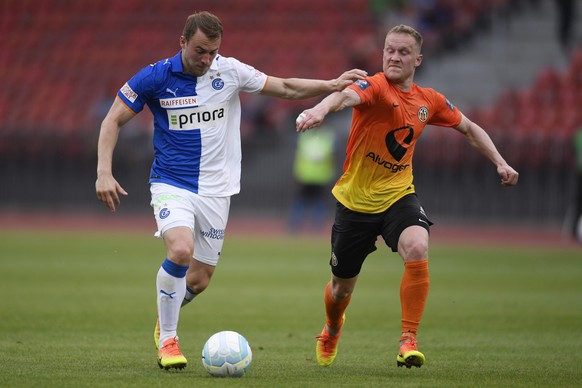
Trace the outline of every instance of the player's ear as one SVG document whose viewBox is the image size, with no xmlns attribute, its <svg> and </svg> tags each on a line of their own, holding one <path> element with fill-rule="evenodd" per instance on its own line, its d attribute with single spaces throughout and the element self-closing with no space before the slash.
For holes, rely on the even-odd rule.
<svg viewBox="0 0 582 388">
<path fill-rule="evenodd" d="M 181 48 L 184 49 L 186 48 L 187 42 L 184 36 L 182 34 L 179 39 L 179 43 Z"/>
<path fill-rule="evenodd" d="M 415 65 L 415 67 L 417 67 L 421 65 L 423 59 L 423 55 L 422 54 L 418 54 L 416 58 Z"/>
</svg>

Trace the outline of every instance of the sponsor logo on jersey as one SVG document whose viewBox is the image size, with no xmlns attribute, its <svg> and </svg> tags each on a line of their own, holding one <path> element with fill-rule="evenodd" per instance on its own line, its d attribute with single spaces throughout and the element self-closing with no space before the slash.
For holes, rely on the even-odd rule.
<svg viewBox="0 0 582 388">
<path fill-rule="evenodd" d="M 179 97 L 173 98 L 159 99 L 161 108 L 178 108 L 193 107 L 197 106 L 197 98 L 194 96 L 190 97 Z"/>
<path fill-rule="evenodd" d="M 365 158 L 370 158 L 374 162 L 384 167 L 394 173 L 405 170 L 409 165 L 410 164 L 401 164 L 393 163 L 387 160 L 383 160 L 380 155 L 378 155 L 373 152 L 368 152 L 368 153 Z"/>
<path fill-rule="evenodd" d="M 421 106 L 418 111 L 418 117 L 420 121 L 424 123 L 425 122 L 428 120 L 429 112 L 427 107 Z"/>
<path fill-rule="evenodd" d="M 223 240 L 224 238 L 225 230 L 223 229 L 217 229 L 211 228 L 208 231 L 200 230 L 201 235 L 207 238 L 219 240 Z"/>
<path fill-rule="evenodd" d="M 264 74 L 260 71 L 255 69 L 254 76 L 254 78 L 258 78 L 257 79 L 262 77 L 263 75 Z"/>
<path fill-rule="evenodd" d="M 252 66 L 247 64 L 245 64 L 246 68 L 250 70 L 254 70 L 254 78 L 259 78 L 263 76 L 264 75 L 263 72 L 262 72 L 258 70 Z M 220 74 L 219 75 L 220 77 Z"/>
<path fill-rule="evenodd" d="M 191 130 L 209 128 L 218 126 L 226 120 L 227 107 L 226 102 L 222 104 L 213 106 L 204 106 L 182 109 L 171 109 L 167 110 L 169 126 L 169 130 Z"/>
<path fill-rule="evenodd" d="M 385 138 L 385 143 L 387 148 L 389 152 L 396 161 L 399 161 L 403 158 L 412 142 L 414 134 L 414 129 L 410 126 L 406 126 L 404 127 L 398 128 L 388 133 Z M 402 137 L 402 132 L 406 136 Z M 400 135 L 397 138 L 397 134 Z"/>
<path fill-rule="evenodd" d="M 152 202 L 152 206 L 157 207 L 167 207 L 167 201 L 173 200 L 184 201 L 184 199 L 182 196 L 175 194 L 165 194 L 156 198 L 154 202 Z M 152 178 L 159 178 L 159 176 L 152 176 Z"/>
<path fill-rule="evenodd" d="M 399 172 L 404 170 L 410 166 L 410 164 L 403 164 L 395 163 L 403 159 L 412 142 L 414 135 L 414 129 L 410 126 L 405 126 L 388 132 L 385 138 L 385 144 L 388 151 L 396 162 L 383 159 L 381 155 L 370 151 L 366 154 L 366 158 L 370 158 L 375 163 L 382 166 L 393 173 Z"/>
<path fill-rule="evenodd" d="M 133 104 L 138 96 L 138 95 L 128 84 L 126 82 L 120 90 L 123 95 Z"/>
<path fill-rule="evenodd" d="M 372 85 L 367 81 L 365 80 L 359 80 L 355 82 L 355 86 L 356 85 L 363 91 Z"/>
</svg>

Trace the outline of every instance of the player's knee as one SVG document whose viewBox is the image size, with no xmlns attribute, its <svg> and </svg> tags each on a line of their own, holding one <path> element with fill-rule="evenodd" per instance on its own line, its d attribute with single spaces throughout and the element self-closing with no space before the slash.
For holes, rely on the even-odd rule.
<svg viewBox="0 0 582 388">
<path fill-rule="evenodd" d="M 401 234 L 398 243 L 398 253 L 400 254 L 404 261 L 415 260 L 421 260 L 427 258 L 428 254 L 428 231 L 420 226 L 412 226 L 405 229 Z"/>
<path fill-rule="evenodd" d="M 412 260 L 419 260 L 427 258 L 428 254 L 428 246 L 427 242 L 422 239 L 411 239 L 399 245 L 399 252 L 405 261 Z"/>
<path fill-rule="evenodd" d="M 187 282 L 187 287 L 191 290 L 196 294 L 199 294 L 206 290 L 210 282 L 206 282 L 194 281 L 192 282 Z"/>
<path fill-rule="evenodd" d="M 199 294 L 206 290 L 209 285 L 214 271 L 214 267 L 194 264 L 189 270 L 186 275 L 186 281 L 188 288 L 194 292 L 195 294 Z"/>
<path fill-rule="evenodd" d="M 196 294 L 199 294 L 206 290 L 210 282 L 210 278 L 206 277 L 196 276 L 188 277 L 187 275 L 187 287 L 191 290 Z"/>
<path fill-rule="evenodd" d="M 336 302 L 340 302 L 350 297 L 353 291 L 353 287 L 340 283 L 334 283 L 331 291 L 333 299 Z"/>
<path fill-rule="evenodd" d="M 170 247 L 168 247 L 168 256 L 174 261 L 181 265 L 189 265 L 193 255 L 193 248 L 187 244 L 179 243 L 178 244 L 174 244 Z"/>
</svg>

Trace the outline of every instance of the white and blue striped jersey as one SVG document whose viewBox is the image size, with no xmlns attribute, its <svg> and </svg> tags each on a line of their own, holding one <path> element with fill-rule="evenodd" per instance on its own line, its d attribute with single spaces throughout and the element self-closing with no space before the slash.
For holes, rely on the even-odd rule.
<svg viewBox="0 0 582 388">
<path fill-rule="evenodd" d="M 229 196 L 240 192 L 241 158 L 240 122 L 241 118 L 240 92 L 259 93 L 267 83 L 267 75 L 235 59 L 217 55 L 207 73 L 200 78 L 183 73 L 180 51 L 175 56 L 145 67 L 128 81 L 118 92 L 118 96 L 134 113 L 139 113 L 147 103 L 154 117 L 154 158 L 150 175 L 150 183 L 159 182 L 179 187 L 204 196 Z"/>
</svg>

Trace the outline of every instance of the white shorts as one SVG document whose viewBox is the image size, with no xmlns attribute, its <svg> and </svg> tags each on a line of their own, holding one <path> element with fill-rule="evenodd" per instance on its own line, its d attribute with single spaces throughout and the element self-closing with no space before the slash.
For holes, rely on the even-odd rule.
<svg viewBox="0 0 582 388">
<path fill-rule="evenodd" d="M 155 236 L 162 239 L 164 232 L 175 227 L 184 226 L 192 229 L 194 241 L 194 259 L 209 265 L 216 266 L 222 249 L 229 211 L 230 203 L 230 197 L 204 197 L 184 189 L 161 183 L 153 183 L 150 188 L 152 200 L 150 204 L 153 208 L 158 230 Z"/>
</svg>

